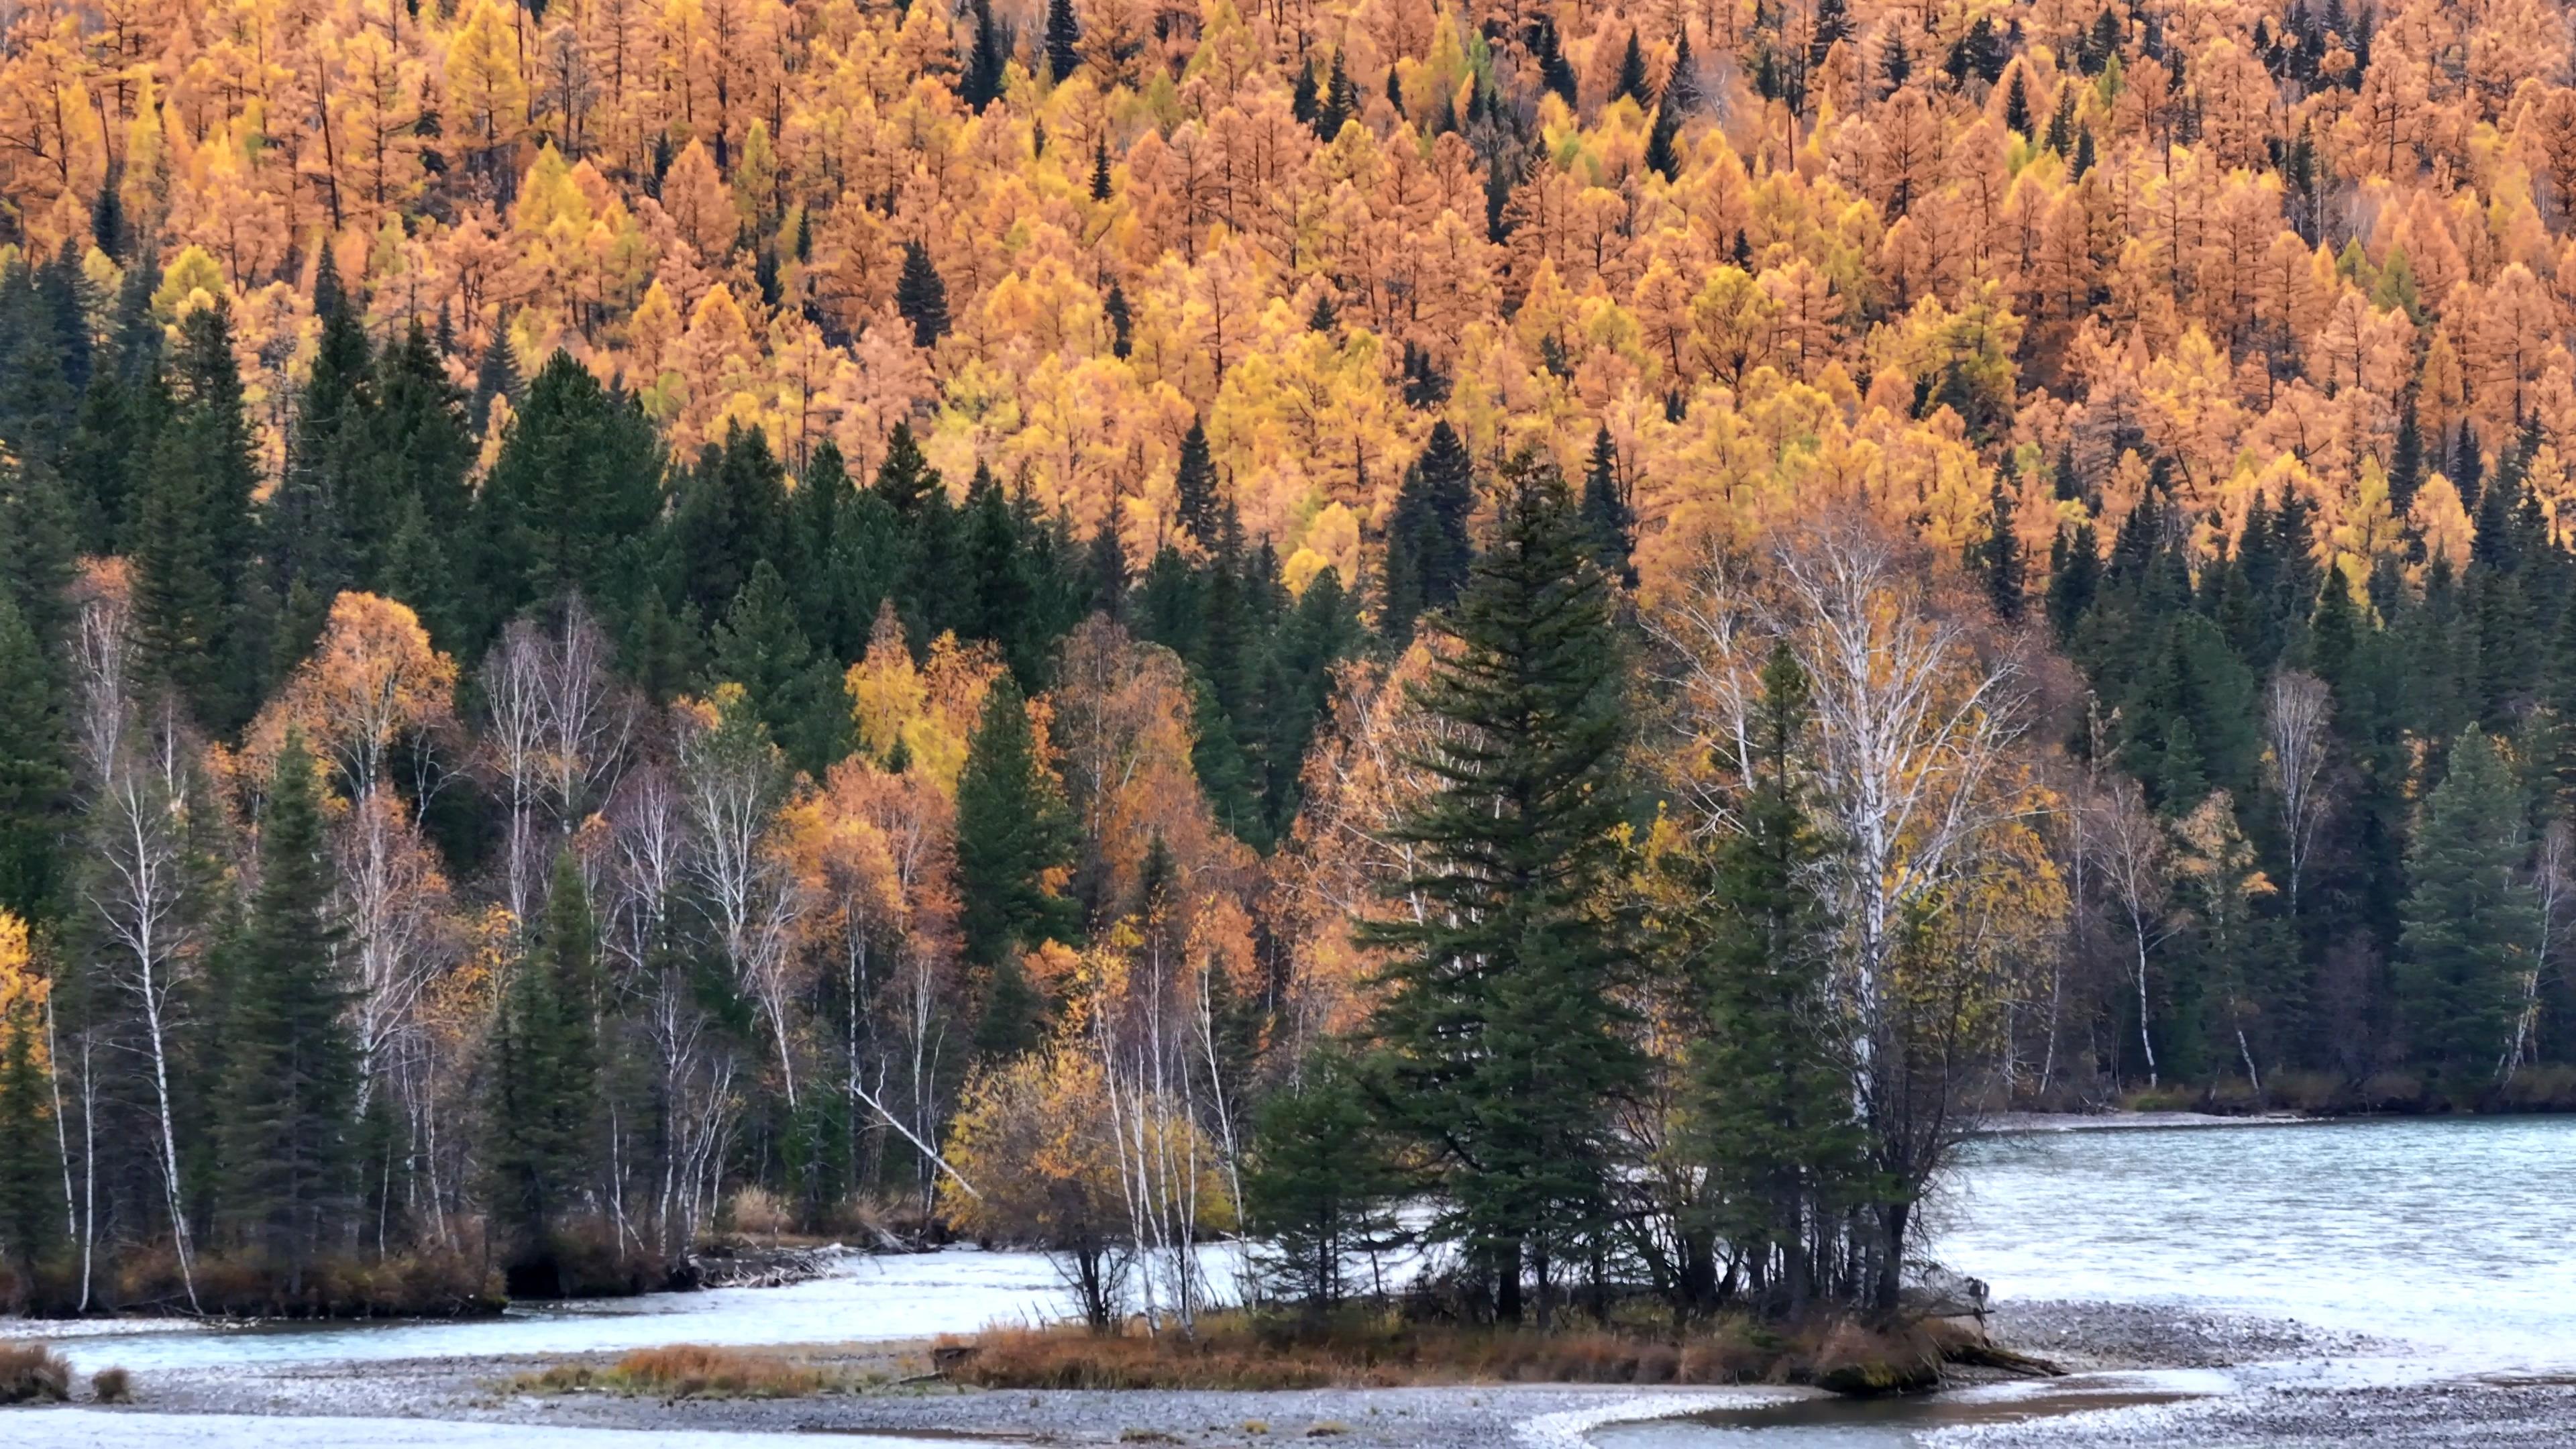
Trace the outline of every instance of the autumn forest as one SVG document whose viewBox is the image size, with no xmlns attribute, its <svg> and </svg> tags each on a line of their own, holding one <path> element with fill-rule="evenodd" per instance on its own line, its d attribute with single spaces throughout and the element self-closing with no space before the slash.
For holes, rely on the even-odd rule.
<svg viewBox="0 0 2576 1449">
<path fill-rule="evenodd" d="M 1268 1298 L 1320 1308 L 1370 1294 L 1370 1255 L 1425 1242 L 1443 1311 L 1507 1322 L 1625 1293 L 1694 1316 L 1896 1305 L 1923 1194 L 1987 1110 L 2501 1111 L 2576 1103 L 2576 213 L 2576 33 L 2554 0 L 1924 0 L 796 0 L 22 0 L 0 17 L 0 1311 L 491 1312 L 501 1299 L 659 1288 L 720 1232 L 975 1238 L 1052 1252 L 1084 1318 L 1189 1325 L 1215 1298 L 1195 1244 L 1244 1233 Z"/>
</svg>

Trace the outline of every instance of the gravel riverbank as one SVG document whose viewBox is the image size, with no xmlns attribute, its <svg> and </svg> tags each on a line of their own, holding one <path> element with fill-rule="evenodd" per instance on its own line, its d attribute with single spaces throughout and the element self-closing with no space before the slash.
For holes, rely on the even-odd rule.
<svg viewBox="0 0 2576 1449">
<path fill-rule="evenodd" d="M 926 1370 L 926 1342 L 806 1348 L 801 1356 L 879 1386 L 797 1400 L 661 1400 L 601 1393 L 518 1392 L 512 1380 L 571 1360 L 607 1365 L 614 1357 L 509 1356 L 175 1369 L 146 1378 L 137 1408 L 16 1418 L 0 1409 L 0 1439 L 32 1446 L 114 1444 L 120 1449 L 229 1444 L 284 1446 L 322 1442 L 270 1416 L 285 1416 L 352 1443 L 410 1444 L 399 1423 L 424 1420 L 491 1427 L 493 1442 L 571 1442 L 582 1435 L 527 1436 L 525 1430 L 647 1430 L 722 1449 L 729 1435 L 847 1435 L 863 1446 L 879 1435 L 990 1445 L 1148 1443 L 1246 1448 L 1306 1437 L 1361 1449 L 1578 1449 L 1603 1424 L 1673 1417 L 1802 1396 L 1805 1390 L 1515 1385 L 1241 1392 L 975 1391 L 908 1379 Z M 2461 1449 L 2474 1444 L 2576 1444 L 2576 1385 L 2557 1381 L 2405 1382 L 2405 1359 L 2386 1345 L 2287 1322 L 2103 1303 L 2006 1302 L 1992 1320 L 1998 1341 L 2080 1372 L 2225 1369 L 2235 1391 L 2168 1404 L 1942 1431 L 1940 1443 L 2085 1449 L 2178 1444 L 2294 1449 L 2368 1442 L 2376 1449 Z M 314 1419 L 376 1422 L 389 1437 L 363 1439 Z"/>
</svg>

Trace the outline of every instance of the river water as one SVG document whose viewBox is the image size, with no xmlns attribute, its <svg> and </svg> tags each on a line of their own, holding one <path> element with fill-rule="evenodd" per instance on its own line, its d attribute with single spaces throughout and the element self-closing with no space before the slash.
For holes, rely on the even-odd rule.
<svg viewBox="0 0 2576 1449">
<path fill-rule="evenodd" d="M 2439 1376 L 2576 1371 L 2576 1118 L 2503 1118 L 2014 1132 L 1973 1143 L 1957 1178 L 1930 1208 L 1935 1257 L 1990 1284 L 1998 1300 L 2088 1300 L 2270 1318 L 2402 1344 L 2365 1373 Z M 907 1338 L 1060 1315 L 1064 1302 L 1050 1266 L 1036 1255 L 955 1251 L 923 1256 L 855 1258 L 839 1276 L 782 1289 L 733 1290 L 517 1309 L 498 1321 L 221 1330 L 83 1325 L 59 1344 L 83 1371 L 114 1362 L 137 1369 L 515 1353 L 562 1354 L 688 1341 L 746 1345 Z M 1774 1411 L 1772 1419 L 1725 1428 L 1685 1425 L 1598 1432 L 1595 1442 L 1624 1449 L 1754 1443 L 1813 1448 L 1915 1444 L 1937 1427 L 2084 1407 L 2225 1390 L 2215 1374 L 2089 1375 L 2044 1389 L 2016 1386 L 1912 1402 L 1893 1412 L 1835 1407 Z"/>
</svg>

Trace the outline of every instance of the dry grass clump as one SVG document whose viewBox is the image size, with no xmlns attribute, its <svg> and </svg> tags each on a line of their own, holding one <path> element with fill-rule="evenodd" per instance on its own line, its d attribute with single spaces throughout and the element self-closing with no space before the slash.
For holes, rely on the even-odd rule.
<svg viewBox="0 0 2576 1449">
<path fill-rule="evenodd" d="M 990 1388 L 1135 1389 L 1282 1389 L 1494 1382 L 1718 1384 L 1760 1379 L 1770 1374 L 1781 1355 L 1756 1343 L 1742 1324 L 1726 1323 L 1679 1340 L 1601 1330 L 1537 1331 L 1406 1324 L 1390 1319 L 1349 1319 L 1325 1325 L 1282 1324 L 1232 1312 L 1201 1319 L 1196 1336 L 1091 1333 L 1080 1328 L 995 1328 L 969 1339 L 943 1339 L 935 1355 L 956 1379 Z"/>
<path fill-rule="evenodd" d="M 97 1371 L 92 1378 L 92 1390 L 96 1402 L 103 1404 L 127 1404 L 133 1402 L 132 1376 L 128 1370 L 120 1366 L 113 1366 Z"/>
<path fill-rule="evenodd" d="M 560 1393 L 593 1390 L 668 1398 L 796 1398 L 830 1391 L 845 1386 L 840 1375 L 782 1355 L 695 1344 L 681 1344 L 631 1351 L 605 1371 L 579 1364 L 564 1364 L 513 1379 L 509 1387 L 517 1392 Z"/>
<path fill-rule="evenodd" d="M 58 1353 L 43 1344 L 0 1343 L 0 1405 L 41 1401 L 64 1402 L 70 1398 L 71 1368 Z"/>
</svg>

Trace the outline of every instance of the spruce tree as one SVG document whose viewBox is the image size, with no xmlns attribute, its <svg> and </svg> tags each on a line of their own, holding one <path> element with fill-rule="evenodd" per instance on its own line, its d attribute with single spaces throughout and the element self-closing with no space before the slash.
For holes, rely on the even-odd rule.
<svg viewBox="0 0 2576 1449">
<path fill-rule="evenodd" d="M 1051 79 L 1058 83 L 1070 78 L 1081 63 L 1078 47 L 1081 39 L 1081 26 L 1072 0 L 1049 0 L 1046 16 L 1045 49 Z"/>
<path fill-rule="evenodd" d="M 2007 88 L 2002 120 L 2007 130 L 2025 139 L 2031 136 L 2031 115 L 2026 81 L 2027 71 L 2017 68 L 2013 72 Z"/>
<path fill-rule="evenodd" d="M 651 581 L 646 565 L 655 525 L 663 513 L 662 449 L 650 421 L 631 397 L 611 394 L 570 354 L 558 350 L 536 377 L 475 502 L 470 547 L 475 557 L 476 588 L 457 603 L 473 610 L 473 643 L 478 646 L 525 606 L 577 593 L 590 600 L 621 637 L 630 631 Z"/>
<path fill-rule="evenodd" d="M 1581 518 L 1588 538 L 1591 556 L 1606 578 L 1633 588 L 1636 578 L 1630 562 L 1634 549 L 1634 515 L 1619 477 L 1619 461 L 1616 445 L 1605 424 L 1596 431 L 1581 501 Z"/>
<path fill-rule="evenodd" d="M 2008 624 L 2018 624 L 2023 618 L 2026 602 L 2027 572 L 2024 550 L 2014 523 L 2012 500 L 2000 474 L 1991 486 L 1987 537 L 1976 546 L 1976 571 L 1997 617 Z"/>
<path fill-rule="evenodd" d="M 1009 36 L 997 20 L 989 0 L 971 0 L 970 15 L 974 26 L 969 50 L 959 76 L 959 96 L 968 106 L 979 113 L 1002 94 L 1011 45 Z"/>
<path fill-rule="evenodd" d="M 1907 84 L 1912 75 L 1913 59 L 1900 26 L 1890 25 L 1882 46 L 1881 59 L 1881 72 L 1886 84 L 1886 94 L 1892 96 Z"/>
<path fill-rule="evenodd" d="M 62 906 L 63 844 L 71 800 L 61 685 L 9 591 L 0 590 L 0 908 L 32 922 L 50 920 Z"/>
<path fill-rule="evenodd" d="M 1046 876 L 1071 865 L 1077 840 L 1075 824 L 1056 784 L 1038 758 L 1023 694 L 1007 676 L 990 687 L 957 788 L 957 848 L 961 930 L 968 959 L 990 971 L 1016 959 L 1020 952 L 1048 940 L 1071 941 L 1080 926 L 1074 903 L 1050 889 Z"/>
<path fill-rule="evenodd" d="M 1669 97 L 1656 109 L 1643 161 L 1646 166 L 1669 181 L 1677 180 L 1682 166 L 1678 145 L 1681 113 Z"/>
<path fill-rule="evenodd" d="M 1363 927 L 1361 939 L 1390 953 L 1370 1031 L 1378 1046 L 1379 1097 L 1393 1124 L 1414 1135 L 1440 1165 L 1444 1201 L 1436 1231 L 1460 1244 L 1491 1283 L 1498 1317 L 1519 1320 L 1524 1272 L 1535 1267 L 1542 1285 L 1608 1231 L 1613 1170 L 1609 1106 L 1638 1070 L 1618 984 L 1629 975 L 1629 953 L 1603 902 L 1616 865 L 1615 828 L 1627 817 L 1621 651 L 1605 582 L 1583 553 L 1574 500 L 1553 467 L 1527 452 L 1512 460 L 1500 485 L 1495 535 L 1445 625 L 1456 646 L 1436 662 L 1415 703 L 1451 732 L 1441 754 L 1422 760 L 1434 787 L 1402 813 L 1392 836 L 1416 848 L 1416 869 L 1388 888 L 1429 908 Z"/>
<path fill-rule="evenodd" d="M 0 1308 L 21 1313 L 36 1305 L 39 1272 L 61 1240 L 65 1223 L 60 1159 L 52 1126 L 52 1090 L 40 1058 L 46 1040 L 44 1010 L 34 998 L 23 995 L 0 1004 L 0 1266 L 14 1282 L 17 1302 L 0 1295 Z"/>
<path fill-rule="evenodd" d="M 568 850 L 557 856 L 541 929 L 511 974 L 493 1023 L 485 1104 L 485 1183 L 493 1230 L 505 1241 L 505 1271 L 512 1296 L 561 1297 L 580 1290 L 558 1249 L 557 1233 L 591 1173 L 600 1088 L 595 1026 L 597 932 L 577 862 Z"/>
<path fill-rule="evenodd" d="M 1114 182 L 1104 132 L 1095 142 L 1095 151 L 1089 182 L 1089 195 L 1094 202 L 1107 202 L 1114 196 Z"/>
<path fill-rule="evenodd" d="M 765 558 L 754 564 L 750 578 L 714 630 L 707 683 L 732 682 L 742 686 L 752 707 L 793 766 L 818 779 L 850 749 L 852 724 L 841 673 L 830 658 L 817 653 L 798 621 L 795 603 L 776 569 Z"/>
<path fill-rule="evenodd" d="M 176 413 L 160 434 L 145 472 L 133 553 L 135 627 L 149 667 L 182 695 L 202 725 L 227 735 L 248 721 L 263 696 L 268 663 L 269 604 L 256 575 L 258 527 L 252 511 L 256 472 L 227 308 L 219 302 L 190 312 L 182 324 L 180 353 L 174 360 Z"/>
<path fill-rule="evenodd" d="M 1183 440 L 1175 475 L 1175 522 L 1192 539 L 1205 548 L 1214 549 L 1220 541 L 1220 513 L 1217 478 L 1206 433 L 1201 422 L 1195 420 Z"/>
<path fill-rule="evenodd" d="M 1806 676 L 1784 645 L 1766 664 L 1752 732 L 1751 777 L 1740 782 L 1736 805 L 1741 828 L 1713 852 L 1702 877 L 1686 855 L 1679 866 L 1685 899 L 1700 903 L 1672 926 L 1704 1005 L 1707 1031 L 1691 1058 L 1693 1146 L 1707 1167 L 1715 1237 L 1745 1255 L 1757 1291 L 1773 1309 L 1798 1319 L 1829 1285 L 1831 1243 L 1818 1243 L 1814 1224 L 1832 1224 L 1863 1200 L 1866 1163 L 1848 1074 L 1839 1068 L 1822 1024 L 1830 1018 L 1831 926 L 1813 883 L 1825 846 L 1809 816 L 1803 776 L 1808 718 Z"/>
<path fill-rule="evenodd" d="M 2425 800 L 2422 819 L 2406 861 L 2411 884 L 2402 909 L 2401 949 L 2390 979 L 2412 1057 L 2434 1069 L 2443 1089 L 2457 1101 L 2475 1093 L 2508 1049 L 2517 980 L 2542 932 L 2537 902 L 2519 875 L 2528 845 L 2526 818 L 2512 774 L 2490 738 L 2473 729 L 2454 746 L 2447 775 Z"/>
<path fill-rule="evenodd" d="M 480 359 L 469 403 L 468 416 L 473 433 L 480 435 L 488 430 L 492 403 L 496 398 L 505 400 L 515 409 L 525 396 L 525 385 L 514 346 L 509 339 L 506 327 L 496 327 Z"/>
<path fill-rule="evenodd" d="M 1648 105 L 1651 99 L 1645 61 L 1638 31 L 1632 27 L 1629 32 L 1610 98 L 1611 103 L 1624 98 L 1633 100 L 1642 108 Z"/>
<path fill-rule="evenodd" d="M 230 998 L 224 1035 L 225 1071 L 218 1128 L 223 1166 L 223 1217 L 236 1238 L 262 1256 L 292 1299 L 317 1257 L 331 1248 L 348 1215 L 357 1054 L 344 1017 L 344 929 L 333 904 L 333 870 L 323 835 L 318 770 L 299 729 L 291 727 L 276 762 L 259 837 L 259 881 L 228 978 Z"/>
<path fill-rule="evenodd" d="M 1696 65 L 1685 24 L 1677 27 L 1675 35 L 1675 56 L 1659 100 L 1659 110 L 1672 114 L 1676 131 L 1680 122 L 1698 109 L 1703 101 Z"/>
<path fill-rule="evenodd" d="M 1384 590 L 1378 630 L 1399 648 L 1411 639 L 1417 618 L 1426 611 L 1447 607 L 1467 581 L 1473 550 L 1467 524 L 1475 503 L 1476 485 L 1472 461 L 1455 432 L 1444 418 L 1435 423 L 1423 453 L 1406 472 L 1388 522 Z"/>
<path fill-rule="evenodd" d="M 898 421 L 888 438 L 887 451 L 874 478 L 874 492 L 901 516 L 909 517 L 943 491 L 940 475 L 931 467 L 920 450 L 907 421 Z"/>
<path fill-rule="evenodd" d="M 928 349 L 949 332 L 951 324 L 945 284 L 921 241 L 906 241 L 902 266 L 898 277 L 895 298 L 899 314 L 911 325 L 915 347 Z"/>
<path fill-rule="evenodd" d="M 1104 314 L 1111 326 L 1111 350 L 1114 357 L 1124 361 L 1132 355 L 1133 343 L 1133 326 L 1131 309 L 1121 286 L 1113 281 L 1104 300 L 1103 307 Z"/>
<path fill-rule="evenodd" d="M 1368 1101 L 1349 1062 L 1334 1054 L 1303 1065 L 1300 1083 L 1270 1098 L 1255 1115 L 1242 1181 L 1245 1218 L 1258 1239 L 1253 1262 L 1267 1294 L 1320 1315 L 1354 1296 L 1352 1259 L 1394 1246 L 1398 1228 L 1393 1209 L 1407 1185 L 1395 1156 L 1368 1109 Z"/>
</svg>

